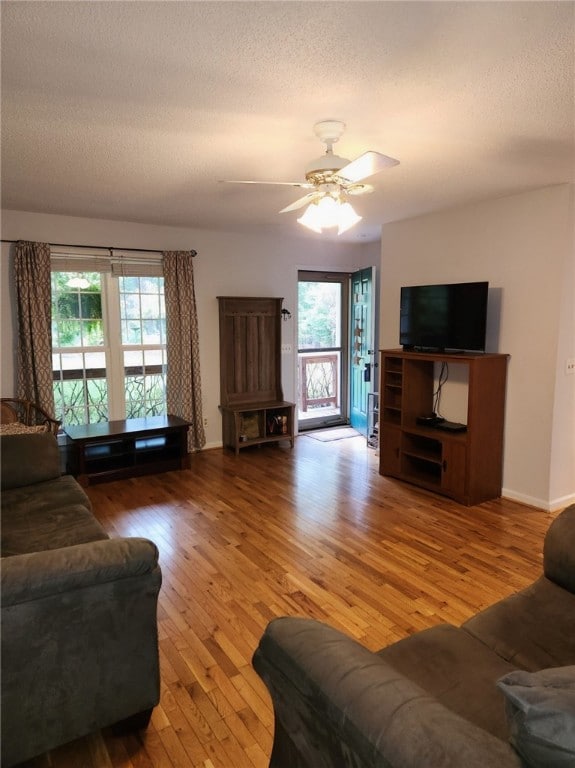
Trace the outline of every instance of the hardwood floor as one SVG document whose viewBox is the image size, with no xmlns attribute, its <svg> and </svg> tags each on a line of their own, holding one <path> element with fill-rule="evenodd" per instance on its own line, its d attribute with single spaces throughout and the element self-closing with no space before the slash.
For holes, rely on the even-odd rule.
<svg viewBox="0 0 575 768">
<path fill-rule="evenodd" d="M 493 602 L 525 586 L 541 573 L 543 536 L 553 516 L 503 499 L 467 508 L 378 475 L 378 459 L 362 437 L 325 443 L 301 436 L 294 447 L 266 446 L 234 454 L 215 449 L 192 456 L 191 470 L 91 486 L 88 490 L 96 515 L 112 536 L 148 536 L 159 546 L 163 578 L 158 614 L 162 679 L 161 701 L 145 734 L 117 736 L 110 729 L 72 743 L 25 764 L 31 768 L 263 768 L 268 765 L 274 720 L 267 691 L 251 666 L 251 656 L 269 619 L 283 614 L 310 616 L 329 623 L 374 650 L 421 629 L 445 621 L 457 624 Z"/>
</svg>

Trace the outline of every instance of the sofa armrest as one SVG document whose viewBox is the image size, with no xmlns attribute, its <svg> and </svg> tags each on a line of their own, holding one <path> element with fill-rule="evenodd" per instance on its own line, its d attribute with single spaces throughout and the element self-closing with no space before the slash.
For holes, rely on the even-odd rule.
<svg viewBox="0 0 575 768">
<path fill-rule="evenodd" d="M 268 625 L 253 659 L 254 667 L 266 684 L 272 696 L 276 720 L 275 742 L 270 766 L 274 768 L 342 768 L 349 766 L 356 768 L 418 768 L 422 766 L 480 768 L 491 765 L 501 768 L 517 768 L 522 764 L 510 746 L 450 711 L 374 653 L 339 632 L 313 620 L 285 617 L 274 620 Z"/>
<path fill-rule="evenodd" d="M 562 511 L 551 524 L 545 537 L 543 550 L 544 558 L 544 572 L 546 577 L 570 592 L 575 593 L 575 503 Z"/>
<path fill-rule="evenodd" d="M 157 620 L 157 601 L 162 580 L 156 546 L 146 539 L 128 539 L 103 540 L 47 551 L 9 557 L 2 560 L 1 651 L 2 655 L 1 764 L 7 768 L 66 742 L 151 709 L 158 703 L 160 689 Z"/>
<path fill-rule="evenodd" d="M 49 550 L 3 558 L 1 579 L 2 593 L 2 603 L 4 607 L 40 599 L 61 593 L 149 573 L 158 567 L 158 549 L 150 540 L 139 538 L 119 538 L 102 540 Z"/>
</svg>

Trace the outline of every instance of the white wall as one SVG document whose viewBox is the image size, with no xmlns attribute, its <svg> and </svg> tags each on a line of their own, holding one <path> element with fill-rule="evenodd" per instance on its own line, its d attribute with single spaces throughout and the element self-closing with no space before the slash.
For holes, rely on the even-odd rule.
<svg viewBox="0 0 575 768">
<path fill-rule="evenodd" d="M 380 347 L 397 347 L 400 285 L 480 280 L 490 281 L 490 316 L 488 322 L 488 350 L 510 353 L 507 398 L 503 494 L 544 508 L 556 508 L 575 498 L 575 376 L 565 376 L 565 358 L 575 356 L 575 270 L 573 252 L 573 186 L 564 185 L 491 201 L 459 209 L 390 224 L 384 228 L 381 251 L 381 282 Z M 294 313 L 294 320 L 282 324 L 283 342 L 292 345 L 293 354 L 282 357 L 284 397 L 295 400 L 295 315 L 298 268 L 355 270 L 378 263 L 380 253 L 376 244 L 352 245 L 300 239 L 278 241 L 271 236 L 226 233 L 10 211 L 2 211 L 2 238 L 139 248 L 196 249 L 195 270 L 201 344 L 202 389 L 208 446 L 221 444 L 219 405 L 218 295 L 283 295 L 284 305 Z M 0 273 L 2 359 L 0 384 L 2 397 L 14 394 L 13 319 L 10 260 L 11 248 L 2 245 Z M 447 416 L 460 421 L 457 391 L 446 398 Z M 451 383 L 458 378 L 454 370 Z"/>
<path fill-rule="evenodd" d="M 380 339 L 382 347 L 398 347 L 399 295 L 401 285 L 489 280 L 490 286 L 487 351 L 509 353 L 504 460 L 504 495 L 544 508 L 555 509 L 575 499 L 575 376 L 565 376 L 565 358 L 575 356 L 573 237 L 574 215 L 572 185 L 560 185 L 391 224 L 383 228 L 382 243 Z M 455 409 L 460 398 L 455 389 L 451 394 Z M 445 416 L 459 420 L 451 412 Z"/>
<path fill-rule="evenodd" d="M 570 190 L 571 217 L 566 223 L 565 239 L 567 243 L 562 283 L 562 293 L 560 305 L 556 384 L 555 388 L 551 459 L 550 498 L 557 500 L 557 504 L 565 505 L 572 499 L 575 480 L 575 375 L 566 375 L 566 361 L 575 359 L 575 214 L 575 186 L 571 185 Z"/>
<path fill-rule="evenodd" d="M 200 339 L 203 410 L 208 422 L 206 431 L 207 447 L 221 445 L 221 419 L 219 411 L 219 328 L 217 295 L 284 296 L 284 304 L 293 314 L 292 320 L 282 324 L 283 342 L 292 345 L 292 354 L 282 356 L 282 377 L 284 396 L 287 400 L 296 401 L 296 346 L 295 327 L 298 268 L 351 271 L 379 264 L 379 244 L 360 244 L 328 243 L 315 237 L 278 240 L 270 236 L 218 232 L 12 211 L 2 211 L 2 239 L 12 240 L 23 239 L 56 243 L 159 249 L 195 249 L 198 253 L 194 261 L 194 267 Z M 1 335 L 3 351 L 1 381 L 1 396 L 14 395 L 14 362 L 9 350 L 15 350 L 11 280 L 12 248 L 3 244 L 1 270 Z"/>
</svg>

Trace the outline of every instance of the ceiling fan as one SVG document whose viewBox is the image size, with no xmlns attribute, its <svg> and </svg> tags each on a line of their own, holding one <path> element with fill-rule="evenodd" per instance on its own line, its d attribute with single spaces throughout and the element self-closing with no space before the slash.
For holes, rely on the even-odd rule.
<svg viewBox="0 0 575 768">
<path fill-rule="evenodd" d="M 352 161 L 334 154 L 333 146 L 341 137 L 345 129 L 345 123 L 335 120 L 325 120 L 314 124 L 314 132 L 326 146 L 325 154 L 309 163 L 306 169 L 304 182 L 256 181 L 227 180 L 227 183 L 285 185 L 312 190 L 281 210 L 280 214 L 309 206 L 297 221 L 312 230 L 320 233 L 326 228 L 337 227 L 339 235 L 361 220 L 347 200 L 348 196 L 365 194 L 373 191 L 373 186 L 362 181 L 387 168 L 399 164 L 398 160 L 374 151 L 367 151 Z"/>
</svg>

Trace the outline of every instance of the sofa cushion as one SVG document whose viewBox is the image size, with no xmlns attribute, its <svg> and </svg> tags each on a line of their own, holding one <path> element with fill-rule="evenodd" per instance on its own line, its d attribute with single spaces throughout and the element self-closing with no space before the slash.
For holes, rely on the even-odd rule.
<svg viewBox="0 0 575 768">
<path fill-rule="evenodd" d="M 61 548 L 109 538 L 91 512 L 86 507 L 79 505 L 71 505 L 57 508 L 39 515 L 21 515 L 7 523 L 3 520 L 1 539 L 1 549 L 2 557 L 6 557 Z"/>
<path fill-rule="evenodd" d="M 41 514 L 55 507 L 77 504 L 91 510 L 91 502 L 83 489 L 71 475 L 65 475 L 44 482 L 5 490 L 2 494 L 2 514 L 4 520 L 9 520 L 20 515 L 29 515 Z"/>
<path fill-rule="evenodd" d="M 91 512 L 91 506 L 88 498 L 83 490 L 71 476 L 62 476 L 54 480 L 5 491 L 2 495 L 2 525 L 0 538 L 1 552 L 3 557 L 43 550 L 53 549 L 109 538 Z"/>
<path fill-rule="evenodd" d="M 50 431 L 33 434 L 1 435 L 0 463 L 1 483 L 2 490 L 34 484 L 56 478 L 61 474 L 60 465 L 60 456 L 56 438 Z"/>
<path fill-rule="evenodd" d="M 575 663 L 575 595 L 544 577 L 540 578 L 524 590 L 501 601 L 479 613 L 463 624 L 463 628 L 517 668 L 534 671 L 550 667 L 567 666 Z"/>
<path fill-rule="evenodd" d="M 547 669 L 534 673 L 519 671 L 513 672 L 498 681 L 498 686 L 506 697 L 507 703 L 507 711 L 510 723 L 510 741 L 530 768 L 564 768 L 575 765 L 575 666 L 558 668 Z"/>
<path fill-rule="evenodd" d="M 379 651 L 378 655 L 409 679 L 417 684 L 446 707 L 497 737 L 507 739 L 508 731 L 503 698 L 496 688 L 494 681 L 516 668 L 500 658 L 482 643 L 461 629 L 445 624 L 418 632 Z"/>
</svg>

